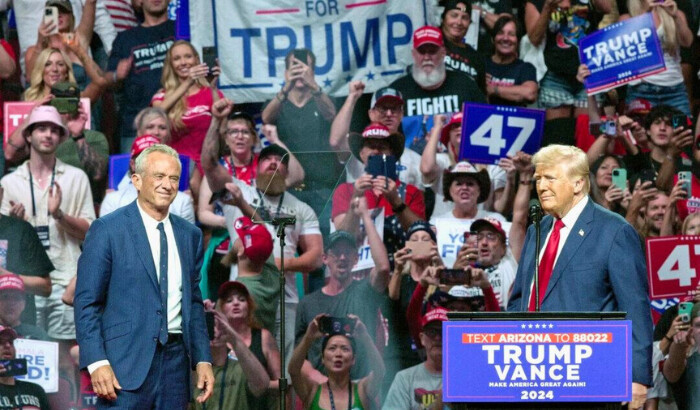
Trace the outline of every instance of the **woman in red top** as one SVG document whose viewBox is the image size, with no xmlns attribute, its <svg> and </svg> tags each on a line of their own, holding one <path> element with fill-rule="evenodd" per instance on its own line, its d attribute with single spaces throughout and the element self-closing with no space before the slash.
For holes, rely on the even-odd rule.
<svg viewBox="0 0 700 410">
<path fill-rule="evenodd" d="M 202 177 L 200 161 L 202 145 L 211 121 L 211 105 L 224 95 L 216 89 L 216 79 L 219 73 L 219 66 L 209 67 L 200 61 L 198 53 L 188 41 L 178 40 L 169 49 L 164 62 L 161 81 L 163 88 L 156 93 L 152 99 L 151 105 L 162 109 L 167 112 L 172 124 L 172 141 L 168 144 L 181 154 L 188 155 L 196 165 L 191 175 L 190 186 L 194 198 L 197 198 Z M 206 80 L 211 72 L 210 81 Z"/>
</svg>

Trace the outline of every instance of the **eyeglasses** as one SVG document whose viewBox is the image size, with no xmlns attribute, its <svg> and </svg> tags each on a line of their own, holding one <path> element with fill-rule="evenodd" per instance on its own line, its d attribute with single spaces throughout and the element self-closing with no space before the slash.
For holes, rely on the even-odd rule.
<svg viewBox="0 0 700 410">
<path fill-rule="evenodd" d="M 251 132 L 249 130 L 245 129 L 228 129 L 230 130 L 226 130 L 225 134 L 228 136 L 235 136 L 239 134 L 245 137 L 247 137 L 251 136 Z"/>
<path fill-rule="evenodd" d="M 479 233 L 475 235 L 478 241 L 485 239 L 489 241 L 494 241 L 499 238 L 498 234 L 494 232 L 487 232 L 483 233 Z"/>
<path fill-rule="evenodd" d="M 377 107 L 373 108 L 382 115 L 386 115 L 390 112 L 397 116 L 399 114 L 403 111 L 402 106 L 388 107 Z"/>
</svg>

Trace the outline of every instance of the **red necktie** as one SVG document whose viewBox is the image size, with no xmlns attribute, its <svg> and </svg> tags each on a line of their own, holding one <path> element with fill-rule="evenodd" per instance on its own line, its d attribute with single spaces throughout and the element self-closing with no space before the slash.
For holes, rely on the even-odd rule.
<svg viewBox="0 0 700 410">
<path fill-rule="evenodd" d="M 548 242 L 542 255 L 539 266 L 539 277 L 540 275 L 539 286 L 540 304 L 542 303 L 549 281 L 551 277 L 556 257 L 560 239 L 560 230 L 565 226 L 561 219 L 556 219 L 556 221 Z M 534 287 L 533 285 L 528 311 L 535 311 L 535 302 Z"/>
</svg>

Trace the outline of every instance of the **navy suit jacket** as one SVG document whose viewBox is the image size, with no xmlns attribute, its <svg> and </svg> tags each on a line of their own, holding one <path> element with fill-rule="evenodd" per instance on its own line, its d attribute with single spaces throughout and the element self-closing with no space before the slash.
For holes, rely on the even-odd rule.
<svg viewBox="0 0 700 410">
<path fill-rule="evenodd" d="M 122 388 L 126 390 L 135 390 L 144 382 L 154 357 L 161 321 L 162 312 L 155 266 L 142 217 L 135 201 L 130 204 L 94 221 L 87 234 L 78 264 L 78 277 L 74 302 L 77 339 L 80 349 L 80 363 L 83 368 L 100 360 L 108 359 Z M 170 213 L 170 217 L 182 269 L 182 331 L 189 362 L 193 370 L 198 362 L 211 362 L 210 350 L 199 283 L 203 252 L 201 231 L 192 224 Z"/>
<path fill-rule="evenodd" d="M 618 311 L 627 312 L 627 319 L 632 320 L 633 350 L 633 381 L 648 386 L 652 385 L 652 326 L 645 257 L 639 235 L 622 217 L 599 206 L 590 199 L 571 230 L 556 262 L 541 305 L 541 311 L 583 312 Z M 533 280 L 536 242 L 534 225 L 528 230 L 508 308 L 509 311 L 527 311 L 530 294 L 530 286 Z M 545 241 L 553 223 L 553 217 L 549 215 L 543 218 L 541 225 L 541 247 L 546 247 Z"/>
</svg>

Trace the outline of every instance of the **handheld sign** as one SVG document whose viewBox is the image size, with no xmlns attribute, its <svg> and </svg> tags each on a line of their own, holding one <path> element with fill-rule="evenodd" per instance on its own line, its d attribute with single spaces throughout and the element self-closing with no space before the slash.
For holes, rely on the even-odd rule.
<svg viewBox="0 0 700 410">
<path fill-rule="evenodd" d="M 28 116 L 35 105 L 35 102 L 4 102 L 3 121 L 5 127 L 3 137 L 4 146 L 6 146 L 10 136 L 18 127 L 20 127 L 26 117 Z M 91 129 L 90 99 L 85 97 L 80 99 L 82 105 L 87 108 L 87 118 L 85 126 L 85 129 Z"/>
<path fill-rule="evenodd" d="M 700 236 L 666 236 L 668 237 L 646 238 L 646 247 L 647 270 L 649 282 L 650 298 L 655 299 L 691 296 L 691 291 L 695 291 L 700 281 L 697 276 L 700 272 Z"/>
<path fill-rule="evenodd" d="M 631 368 L 632 352 L 631 321 L 625 320 L 597 321 L 516 320 L 512 321 L 452 321 L 443 323 L 443 401 L 448 402 L 596 402 L 629 401 L 631 397 L 632 375 Z"/>
<path fill-rule="evenodd" d="M 581 39 L 579 43 L 579 54 L 581 63 L 587 65 L 591 73 L 583 82 L 589 95 L 600 93 L 638 79 L 658 73 L 666 70 L 661 44 L 658 38 L 651 13 L 647 13 L 630 19 L 612 24 Z"/>
<path fill-rule="evenodd" d="M 463 110 L 462 133 L 459 155 L 459 160 L 465 159 L 473 163 L 497 164 L 500 158 L 514 155 L 519 151 L 523 151 L 529 154 L 534 154 L 540 147 L 542 139 L 545 111 L 518 107 L 465 103 Z"/>
<path fill-rule="evenodd" d="M 26 358 L 28 373 L 22 376 L 17 376 L 18 379 L 38 384 L 48 393 L 54 393 L 58 392 L 59 377 L 58 370 L 58 343 L 28 339 L 15 339 L 14 344 L 17 352 L 16 358 Z"/>
</svg>

